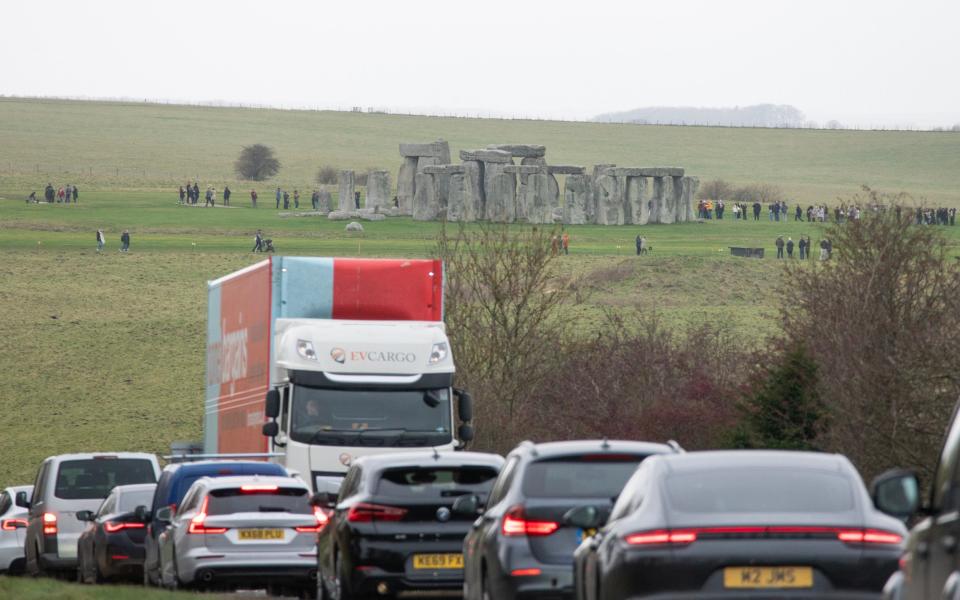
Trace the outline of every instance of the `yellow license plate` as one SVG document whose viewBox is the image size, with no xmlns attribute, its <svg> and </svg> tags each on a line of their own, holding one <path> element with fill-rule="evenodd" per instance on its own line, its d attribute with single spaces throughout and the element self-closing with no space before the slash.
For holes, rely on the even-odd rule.
<svg viewBox="0 0 960 600">
<path fill-rule="evenodd" d="M 728 567 L 724 569 L 724 588 L 752 589 L 803 588 L 813 588 L 813 570 L 809 567 Z"/>
<path fill-rule="evenodd" d="M 413 565 L 414 569 L 463 569 L 463 554 L 418 554 L 413 556 Z"/>
<path fill-rule="evenodd" d="M 239 531 L 239 540 L 280 540 L 284 539 L 284 529 L 245 529 Z"/>
</svg>

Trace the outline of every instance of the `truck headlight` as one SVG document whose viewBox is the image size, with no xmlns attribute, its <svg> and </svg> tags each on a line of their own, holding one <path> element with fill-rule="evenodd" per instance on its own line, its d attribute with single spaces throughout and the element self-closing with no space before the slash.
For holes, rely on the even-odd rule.
<svg viewBox="0 0 960 600">
<path fill-rule="evenodd" d="M 314 347 L 311 341 L 303 340 L 297 340 L 297 353 L 302 357 L 310 360 L 317 361 L 317 356 Z"/>
<path fill-rule="evenodd" d="M 435 343 L 432 347 L 427 364 L 436 364 L 444 360 L 448 354 L 448 348 L 447 343 L 443 342 L 439 343 Z"/>
</svg>

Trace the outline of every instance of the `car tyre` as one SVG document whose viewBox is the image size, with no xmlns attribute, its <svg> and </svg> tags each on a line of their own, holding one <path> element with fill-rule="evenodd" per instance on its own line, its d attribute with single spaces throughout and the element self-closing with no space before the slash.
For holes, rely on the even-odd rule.
<svg viewBox="0 0 960 600">
<path fill-rule="evenodd" d="M 30 543 L 27 548 L 25 560 L 25 570 L 28 575 L 35 578 L 43 576 L 45 574 L 40 564 L 39 555 L 39 551 L 35 543 Z"/>
<path fill-rule="evenodd" d="M 486 568 L 484 568 L 482 573 L 481 582 L 481 596 L 482 600 L 493 600 L 493 597 L 491 593 L 491 584 L 489 574 Z"/>
</svg>

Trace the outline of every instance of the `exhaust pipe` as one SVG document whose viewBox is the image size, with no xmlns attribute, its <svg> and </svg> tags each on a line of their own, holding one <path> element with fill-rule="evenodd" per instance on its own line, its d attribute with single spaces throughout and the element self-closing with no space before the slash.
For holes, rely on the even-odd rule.
<svg viewBox="0 0 960 600">
<path fill-rule="evenodd" d="M 200 580 L 205 583 L 209 583 L 213 581 L 214 577 L 213 572 L 209 571 L 202 571 L 199 576 Z"/>
<path fill-rule="evenodd" d="M 318 577 L 318 574 L 317 570 L 311 570 L 308 575 L 311 581 L 316 581 Z"/>
<path fill-rule="evenodd" d="M 380 582 L 376 587 L 377 593 L 383 596 L 389 595 L 390 591 L 389 585 L 385 582 Z"/>
</svg>

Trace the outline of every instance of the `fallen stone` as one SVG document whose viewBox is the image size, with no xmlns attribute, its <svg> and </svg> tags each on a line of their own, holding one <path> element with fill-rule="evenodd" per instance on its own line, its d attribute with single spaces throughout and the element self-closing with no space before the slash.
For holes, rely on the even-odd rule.
<svg viewBox="0 0 960 600">
<path fill-rule="evenodd" d="M 549 173 L 553 174 L 570 175 L 582 175 L 586 173 L 586 169 L 582 166 L 566 165 L 548 165 L 547 168 Z"/>
<path fill-rule="evenodd" d="M 616 176 L 659 177 L 680 177 L 684 175 L 684 169 L 673 167 L 620 167 L 614 169 Z"/>
<path fill-rule="evenodd" d="M 509 152 L 513 157 L 528 158 L 540 158 L 545 157 L 546 147 L 542 145 L 512 144 L 496 144 L 492 145 L 487 145 L 489 149 L 499 150 Z"/>
<path fill-rule="evenodd" d="M 462 161 L 479 161 L 487 163 L 497 163 L 512 164 L 512 155 L 508 152 L 501 151 L 501 150 L 480 149 L 478 150 L 460 150 L 460 157 Z"/>
<path fill-rule="evenodd" d="M 360 222 L 352 221 L 345 226 L 345 231 L 350 232 L 362 232 L 365 230 Z"/>
<path fill-rule="evenodd" d="M 365 213 L 360 215 L 360 218 L 367 221 L 381 221 L 386 220 L 386 215 L 379 213 Z"/>
</svg>

